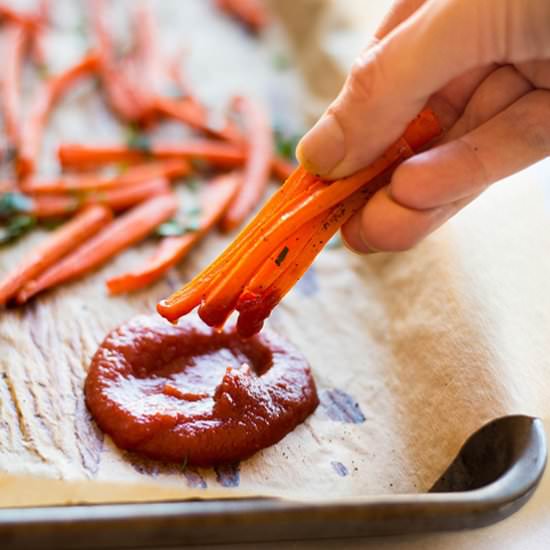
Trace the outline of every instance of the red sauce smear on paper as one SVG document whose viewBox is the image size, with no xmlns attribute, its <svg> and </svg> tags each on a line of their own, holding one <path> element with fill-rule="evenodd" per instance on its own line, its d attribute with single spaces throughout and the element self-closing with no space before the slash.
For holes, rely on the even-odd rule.
<svg viewBox="0 0 550 550">
<path fill-rule="evenodd" d="M 111 332 L 98 349 L 91 363 L 85 386 L 87 405 L 100 428 L 112 437 L 117 446 L 157 459 L 168 461 L 186 461 L 191 465 L 208 466 L 245 459 L 261 449 L 276 443 L 308 417 L 319 404 L 314 381 L 306 359 L 285 340 L 268 331 L 249 339 L 241 339 L 234 330 L 218 332 L 194 320 L 184 319 L 177 325 L 171 325 L 159 317 L 141 315 Z"/>
</svg>

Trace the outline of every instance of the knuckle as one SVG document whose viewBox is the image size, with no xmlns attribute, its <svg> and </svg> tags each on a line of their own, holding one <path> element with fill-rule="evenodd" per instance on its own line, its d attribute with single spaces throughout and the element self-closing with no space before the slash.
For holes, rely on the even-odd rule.
<svg viewBox="0 0 550 550">
<path fill-rule="evenodd" d="M 364 51 L 353 63 L 346 85 L 346 92 L 349 98 L 355 102 L 364 102 L 368 100 L 373 96 L 375 88 L 379 83 L 381 76 L 379 48 L 375 45 Z"/>
<path fill-rule="evenodd" d="M 523 137 L 529 147 L 545 156 L 550 155 L 550 91 L 538 90 L 526 95 L 523 104 L 523 108 L 515 116 L 519 118 L 515 123 L 519 128 L 523 126 Z"/>
</svg>

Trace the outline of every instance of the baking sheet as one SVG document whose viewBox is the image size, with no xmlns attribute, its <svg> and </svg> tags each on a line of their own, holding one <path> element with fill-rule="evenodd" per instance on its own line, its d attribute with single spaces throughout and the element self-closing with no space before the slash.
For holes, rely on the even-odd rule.
<svg viewBox="0 0 550 550">
<path fill-rule="evenodd" d="M 413 251 L 400 254 L 379 254 L 364 258 L 353 255 L 336 242 L 327 249 L 271 318 L 269 325 L 293 341 L 311 361 L 322 400 L 317 412 L 281 442 L 244 462 L 213 469 L 195 469 L 176 464 L 166 466 L 121 452 L 93 426 L 84 404 L 82 386 L 88 362 L 105 333 L 133 315 L 152 311 L 157 301 L 204 266 L 227 241 L 212 235 L 177 269 L 150 290 L 125 297 L 107 298 L 103 283 L 108 277 L 137 264 L 155 245 L 149 242 L 126 253 L 82 281 L 48 293 L 23 310 L 2 312 L 0 325 L 0 505 L 81 502 L 117 501 L 152 500 L 200 495 L 203 499 L 224 496 L 270 495 L 307 500 L 328 494 L 336 498 L 384 493 L 421 492 L 429 488 L 454 457 L 465 439 L 487 421 L 504 414 L 519 413 L 544 416 L 547 411 L 550 294 L 545 289 L 550 272 L 550 259 L 544 254 L 550 244 L 548 197 L 543 181 L 550 172 L 543 164 L 500 183 Z M 280 68 L 280 56 L 288 56 L 280 30 L 275 29 L 260 43 L 214 12 L 211 1 L 153 1 L 162 31 L 163 45 L 169 52 L 184 43 L 192 49 L 187 68 L 198 94 L 219 109 L 235 91 L 264 98 L 281 124 L 302 126 L 299 113 L 312 109 L 296 71 Z M 125 130 L 112 121 L 90 86 L 84 83 L 55 114 L 43 157 L 50 158 L 57 139 L 96 143 L 123 135 Z M 54 52 L 51 65 L 64 66 L 86 48 L 86 37 L 79 34 L 81 3 L 56 0 L 56 30 L 48 40 Z M 325 30 L 310 34 L 334 64 L 337 83 L 348 60 L 336 54 L 334 32 L 354 37 L 354 17 L 323 17 L 340 3 L 318 4 Z M 0 253 L 0 270 L 5 271 L 43 236 L 36 234 Z M 41 476 L 23 500 L 19 489 L 28 483 L 12 476 Z M 172 126 L 164 131 L 177 138 L 182 130 Z M 289 3 L 281 2 L 281 15 L 288 18 Z M 327 21 L 351 21 L 335 29 Z M 53 172 L 57 167 L 45 161 L 44 170 Z M 364 5 L 364 21 L 374 22 Z M 118 18 L 124 12 L 117 2 Z"/>
</svg>

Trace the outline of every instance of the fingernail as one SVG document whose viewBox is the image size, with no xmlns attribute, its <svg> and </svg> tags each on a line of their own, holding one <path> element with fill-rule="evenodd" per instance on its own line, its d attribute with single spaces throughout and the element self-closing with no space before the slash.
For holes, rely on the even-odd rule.
<svg viewBox="0 0 550 550">
<path fill-rule="evenodd" d="M 325 114 L 302 139 L 299 143 L 297 149 L 297 156 L 299 161 L 308 171 L 322 176 L 327 175 L 336 168 L 338 164 L 342 161 L 345 155 L 345 142 L 343 130 L 335 117 L 331 114 Z"/>
</svg>

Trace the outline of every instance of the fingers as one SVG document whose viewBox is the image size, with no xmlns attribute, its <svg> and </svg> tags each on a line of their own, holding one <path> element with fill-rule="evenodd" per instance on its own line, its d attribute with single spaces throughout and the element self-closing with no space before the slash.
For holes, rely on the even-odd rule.
<svg viewBox="0 0 550 550">
<path fill-rule="evenodd" d="M 464 136 L 416 156 L 405 163 L 396 171 L 390 185 L 377 193 L 367 204 L 361 213 L 350 220 L 343 230 L 344 237 L 349 246 L 360 252 L 376 250 L 399 251 L 409 248 L 421 240 L 479 194 L 489 185 L 549 155 L 550 149 L 550 91 L 537 90 L 527 94 L 496 116 Z"/>
<path fill-rule="evenodd" d="M 369 163 L 400 135 L 406 125 L 421 109 L 432 94 L 471 69 L 508 58 L 521 59 L 550 52 L 550 37 L 545 26 L 550 16 L 550 2 L 543 0 L 486 0 L 482 2 L 459 0 L 428 0 L 407 19 L 397 26 L 377 44 L 365 51 L 355 64 L 340 94 L 321 119 L 300 143 L 297 152 L 300 162 L 309 170 L 328 178 L 335 178 L 350 174 Z"/>
<path fill-rule="evenodd" d="M 437 207 L 481 191 L 491 184 L 547 156 L 550 151 L 550 92 L 539 90 L 525 95 L 512 105 L 490 120 L 460 138 L 425 152 L 409 160 L 397 169 L 390 185 L 391 195 L 399 203 L 409 207 L 423 209 Z"/>
</svg>

